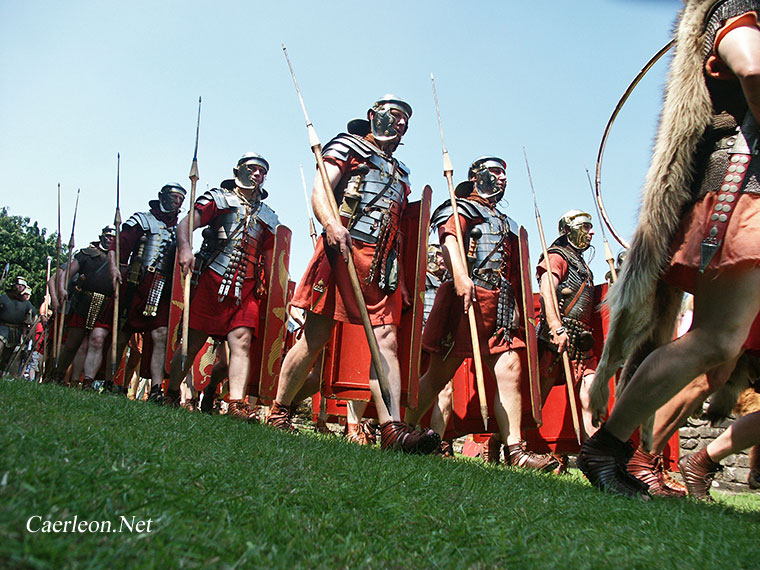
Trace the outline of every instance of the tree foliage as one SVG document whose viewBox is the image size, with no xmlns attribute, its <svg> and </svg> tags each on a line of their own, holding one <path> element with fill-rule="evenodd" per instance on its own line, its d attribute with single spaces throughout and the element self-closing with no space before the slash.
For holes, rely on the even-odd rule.
<svg viewBox="0 0 760 570">
<path fill-rule="evenodd" d="M 55 271 L 57 252 L 57 232 L 53 232 L 49 237 L 45 228 L 39 228 L 37 221 L 32 223 L 28 217 L 10 215 L 7 208 L 3 207 L 0 211 L 0 272 L 5 268 L 6 263 L 10 265 L 7 277 L 3 285 L 4 290 L 18 275 L 26 278 L 32 290 L 31 301 L 38 308 L 44 299 L 48 256 L 52 258 L 51 272 Z M 62 255 L 64 263 L 67 250 L 66 244 L 62 244 Z"/>
</svg>

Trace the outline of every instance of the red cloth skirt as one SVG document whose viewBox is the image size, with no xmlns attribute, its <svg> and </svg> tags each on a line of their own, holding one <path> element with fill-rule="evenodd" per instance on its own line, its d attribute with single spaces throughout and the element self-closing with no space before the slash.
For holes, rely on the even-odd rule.
<svg viewBox="0 0 760 570">
<path fill-rule="evenodd" d="M 127 327 L 130 332 L 146 332 L 154 330 L 158 328 L 168 326 L 171 300 L 172 283 L 171 276 L 167 276 L 158 305 L 157 312 L 155 317 L 150 317 L 143 315 L 143 313 L 152 284 L 152 274 L 147 274 L 145 278 L 139 283 L 132 296 L 127 319 Z M 122 287 L 122 299 L 124 299 L 126 294 L 126 287 Z"/>
<path fill-rule="evenodd" d="M 244 279 L 240 305 L 237 304 L 234 295 L 227 296 L 220 304 L 218 300 L 218 292 L 222 277 L 212 270 L 206 270 L 201 275 L 191 300 L 189 326 L 190 328 L 202 331 L 217 339 L 226 339 L 227 334 L 237 327 L 246 327 L 252 329 L 254 336 L 259 323 L 259 300 L 255 295 L 256 278 Z"/>
<path fill-rule="evenodd" d="M 708 266 L 706 273 L 729 268 L 750 267 L 760 265 L 760 195 L 739 193 L 734 212 L 728 224 L 723 242 Z M 717 192 L 708 192 L 684 217 L 671 246 L 674 253 L 665 276 L 666 282 L 685 291 L 693 293 L 699 268 L 701 255 L 701 243 L 710 227 L 710 218 L 717 203 Z"/>
<path fill-rule="evenodd" d="M 458 358 L 472 358 L 472 345 L 469 320 L 464 310 L 462 298 L 457 295 L 452 281 L 445 281 L 438 289 L 433 306 L 427 320 L 422 338 L 423 349 L 431 352 L 444 353 L 452 339 L 454 343 L 449 355 Z M 499 290 L 489 290 L 476 286 L 477 302 L 473 304 L 478 330 L 478 336 L 482 352 L 487 350 L 488 354 L 497 354 L 525 347 L 524 339 L 514 335 L 510 342 L 503 338 L 498 339 L 492 336 L 496 328 L 496 319 Z"/>
<path fill-rule="evenodd" d="M 362 324 L 360 313 L 354 297 L 346 264 L 335 249 L 325 246 L 324 237 L 320 236 L 312 258 L 295 292 L 292 305 L 330 318 L 336 321 L 358 324 Z M 402 300 L 400 288 L 388 296 L 377 284 L 377 277 L 369 284 L 365 283 L 375 251 L 375 245 L 353 240 L 353 257 L 372 325 L 376 326 L 389 324 L 398 326 L 401 320 Z"/>
</svg>

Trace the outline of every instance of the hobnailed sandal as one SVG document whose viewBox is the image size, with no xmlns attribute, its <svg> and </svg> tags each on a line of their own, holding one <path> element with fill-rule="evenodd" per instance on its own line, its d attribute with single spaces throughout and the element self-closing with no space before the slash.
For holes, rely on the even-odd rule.
<svg viewBox="0 0 760 570">
<path fill-rule="evenodd" d="M 481 457 L 484 462 L 488 464 L 499 464 L 501 460 L 502 442 L 498 434 L 491 434 L 486 442 L 482 446 L 478 456 Z"/>
<path fill-rule="evenodd" d="M 360 445 L 371 445 L 364 431 L 361 423 L 359 424 L 347 423 L 344 432 L 344 436 L 348 442 Z"/>
<path fill-rule="evenodd" d="M 438 447 L 440 443 L 440 436 L 434 431 L 430 429 L 417 430 L 405 423 L 400 421 L 389 421 L 380 425 L 381 443 L 381 449 L 390 449 L 412 454 L 429 454 L 434 452 Z"/>
<path fill-rule="evenodd" d="M 524 440 L 517 443 L 506 446 L 505 453 L 505 463 L 510 466 L 534 469 L 546 472 L 553 471 L 559 467 L 559 461 L 550 453 L 544 454 L 540 454 L 527 450 L 527 444 Z"/>
<path fill-rule="evenodd" d="M 592 485 L 601 490 L 631 498 L 649 499 L 646 485 L 628 473 L 627 465 L 634 452 L 633 444 L 629 442 L 622 442 L 610 434 L 603 425 L 597 432 L 584 443 L 579 454 L 577 464 Z"/>
<path fill-rule="evenodd" d="M 298 433 L 297 428 L 293 425 L 291 407 L 283 405 L 275 401 L 272 406 L 265 422 L 268 426 L 291 433 Z"/>
<path fill-rule="evenodd" d="M 164 405 L 168 407 L 177 408 L 181 407 L 180 403 L 181 399 L 180 391 L 178 390 L 167 389 L 166 393 L 163 397 L 162 401 Z M 153 394 L 153 388 L 151 388 L 151 397 Z M 160 390 L 160 386 L 156 386 Z"/>
<path fill-rule="evenodd" d="M 230 417 L 250 423 L 259 423 L 256 410 L 247 404 L 242 398 L 241 400 L 230 400 L 227 415 Z"/>
<path fill-rule="evenodd" d="M 715 475 L 720 471 L 722 471 L 722 467 L 719 463 L 715 463 L 709 456 L 705 447 L 696 453 L 690 456 L 684 456 L 679 461 L 679 469 L 682 475 L 690 497 L 709 502 L 714 502 L 709 493 Z"/>
<path fill-rule="evenodd" d="M 162 404 L 164 401 L 164 396 L 161 389 L 161 386 L 157 384 L 156 386 L 151 386 L 147 401 L 159 404 Z M 178 390 L 176 394 L 179 394 Z"/>
<path fill-rule="evenodd" d="M 686 497 L 686 490 L 680 490 L 671 483 L 670 485 L 665 477 L 662 454 L 652 454 L 639 447 L 636 450 L 627 465 L 627 471 L 634 477 L 648 486 L 648 493 L 654 496 L 665 497 Z"/>
</svg>

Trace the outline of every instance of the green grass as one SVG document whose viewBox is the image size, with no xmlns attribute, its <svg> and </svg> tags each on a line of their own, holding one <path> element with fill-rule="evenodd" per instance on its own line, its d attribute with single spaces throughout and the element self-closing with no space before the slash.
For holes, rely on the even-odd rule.
<svg viewBox="0 0 760 570">
<path fill-rule="evenodd" d="M 600 494 L 577 475 L 560 477 L 489 466 L 473 461 L 407 456 L 363 448 L 309 433 L 294 436 L 233 421 L 52 386 L 0 381 L 0 567 L 60 568 L 185 568 L 208 567 L 233 568 L 494 568 L 758 568 L 756 532 L 760 523 L 760 498 L 756 495 L 719 495 L 716 506 L 674 499 L 643 503 Z M 28 533 L 26 520 L 35 515 L 54 520 L 118 521 L 120 516 L 152 521 L 152 533 Z"/>
</svg>

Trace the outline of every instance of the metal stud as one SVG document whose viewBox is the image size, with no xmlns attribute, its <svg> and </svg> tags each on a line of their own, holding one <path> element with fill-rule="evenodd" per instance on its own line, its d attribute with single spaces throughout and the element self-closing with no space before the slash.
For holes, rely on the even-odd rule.
<svg viewBox="0 0 760 570">
<path fill-rule="evenodd" d="M 732 203 L 734 202 L 736 198 L 734 195 L 730 194 L 726 196 L 725 199 L 727 202 Z"/>
<path fill-rule="evenodd" d="M 729 217 L 725 214 L 721 214 L 719 217 L 720 222 L 726 222 L 728 218 Z"/>
<path fill-rule="evenodd" d="M 730 191 L 730 187 L 732 187 L 728 184 L 723 184 L 721 187 L 721 191 L 726 192 L 726 191 Z"/>
<path fill-rule="evenodd" d="M 718 231 L 718 227 L 714 226 L 710 229 L 709 235 L 713 237 L 717 235 Z"/>
<path fill-rule="evenodd" d="M 735 155 L 732 155 L 730 159 L 731 162 L 734 163 L 739 162 L 740 159 L 739 156 Z"/>
<path fill-rule="evenodd" d="M 732 165 L 727 168 L 728 172 L 735 172 L 737 171 L 737 167 L 736 165 Z"/>
<path fill-rule="evenodd" d="M 717 204 L 714 209 L 717 211 L 722 211 L 722 204 Z"/>
<path fill-rule="evenodd" d="M 720 216 L 716 213 L 713 213 L 711 216 L 711 220 L 713 221 L 717 221 L 719 217 Z"/>
<path fill-rule="evenodd" d="M 718 199 L 718 201 L 722 202 L 726 200 L 726 195 L 722 194 L 720 194 L 717 199 Z"/>
<path fill-rule="evenodd" d="M 746 171 L 746 167 L 740 165 L 735 167 L 736 171 L 736 172 L 740 173 L 740 174 L 745 172 Z"/>
<path fill-rule="evenodd" d="M 739 158 L 739 162 L 743 164 L 747 164 L 749 162 L 749 158 L 746 156 L 740 156 Z"/>
</svg>

